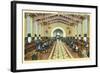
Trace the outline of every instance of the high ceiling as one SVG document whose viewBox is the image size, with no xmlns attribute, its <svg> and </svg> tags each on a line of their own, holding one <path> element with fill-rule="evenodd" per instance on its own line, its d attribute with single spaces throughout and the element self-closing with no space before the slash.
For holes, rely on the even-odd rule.
<svg viewBox="0 0 100 73">
<path fill-rule="evenodd" d="M 33 17 L 34 17 L 34 20 L 39 22 L 41 25 L 41 23 L 48 24 L 57 23 L 61 23 L 66 24 L 71 26 L 76 25 L 79 23 L 80 23 L 84 20 L 87 15 L 82 15 L 73 13 L 71 14 L 58 14 L 44 13 L 26 13 L 28 14 Z"/>
</svg>

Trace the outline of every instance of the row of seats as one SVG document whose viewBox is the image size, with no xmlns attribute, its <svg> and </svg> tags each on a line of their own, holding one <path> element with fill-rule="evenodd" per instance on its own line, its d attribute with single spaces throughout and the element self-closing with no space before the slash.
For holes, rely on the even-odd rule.
<svg viewBox="0 0 100 73">
<path fill-rule="evenodd" d="M 47 37 L 41 37 L 41 35 L 36 36 L 38 35 L 35 34 L 33 38 L 29 32 L 27 35 L 27 37 L 25 37 L 25 55 L 29 52 L 35 51 L 36 52 L 32 54 L 32 59 L 36 59 L 37 55 L 40 55 L 38 53 L 44 52 L 48 52 L 49 48 L 51 48 L 52 47 L 55 40 L 53 39 L 55 38 Z M 37 54 L 36 55 L 36 53 L 37 53 Z"/>
<path fill-rule="evenodd" d="M 35 40 L 36 48 L 37 51 L 46 51 L 49 47 L 53 45 L 53 40 L 49 38 L 50 39 L 48 39 L 44 41 L 43 41 L 39 39 Z"/>
<path fill-rule="evenodd" d="M 68 46 L 69 44 L 69 46 L 72 50 L 73 51 L 78 53 L 80 57 L 89 57 L 89 40 L 86 34 L 85 33 L 84 37 L 80 37 L 80 34 L 79 37 L 74 36 L 76 37 L 69 37 L 63 38 L 62 42 L 63 40 Z"/>
<path fill-rule="evenodd" d="M 25 39 L 25 44 L 28 44 L 26 45 L 33 43 L 35 44 L 37 52 L 38 51 L 42 51 L 46 50 L 51 46 L 52 46 L 54 39 L 49 37 L 41 37 L 41 35 L 38 36 L 38 38 L 36 34 L 34 37 L 31 37 L 31 33 L 30 35 L 29 33 Z"/>
</svg>

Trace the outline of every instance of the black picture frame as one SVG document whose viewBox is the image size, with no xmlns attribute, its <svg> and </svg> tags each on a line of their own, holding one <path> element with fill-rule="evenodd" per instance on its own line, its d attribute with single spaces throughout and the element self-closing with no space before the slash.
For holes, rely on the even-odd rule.
<svg viewBox="0 0 100 73">
<path fill-rule="evenodd" d="M 97 50 L 98 46 L 97 48 L 98 44 L 97 42 L 98 38 L 97 36 L 98 36 L 97 32 L 98 33 L 97 29 L 98 25 L 97 27 L 98 23 L 98 7 L 97 6 L 85 5 L 79 5 L 69 4 L 65 4 L 51 3 L 38 2 L 34 2 L 22 1 L 11 1 L 11 71 L 14 72 L 19 72 L 32 71 L 36 71 L 49 70 L 53 70 L 58 69 L 56 70 L 61 69 L 69 69 L 78 68 L 82 68 L 97 67 L 98 65 L 98 48 Z M 95 41 L 96 45 L 96 56 L 95 63 L 96 61 L 95 65 L 90 65 L 82 66 L 78 66 L 64 67 L 60 67 L 46 68 L 31 69 L 25 69 L 17 70 L 16 67 L 17 66 L 16 61 L 16 53 L 17 55 L 16 51 L 17 53 L 16 46 L 16 34 L 17 36 L 16 31 L 17 30 L 16 27 L 17 29 L 16 25 L 17 21 L 16 23 L 16 16 L 17 18 L 16 13 L 17 9 L 16 11 L 16 5 L 19 4 L 24 4 L 35 5 L 33 4 L 38 5 L 42 5 L 57 6 L 62 6 L 67 7 L 65 6 L 72 7 L 78 7 L 87 8 L 91 8 L 96 9 L 96 15 L 95 15 L 96 17 L 95 21 L 96 19 L 96 24 L 95 22 L 96 26 L 96 31 L 95 29 L 96 33 L 95 35 L 96 35 Z"/>
</svg>

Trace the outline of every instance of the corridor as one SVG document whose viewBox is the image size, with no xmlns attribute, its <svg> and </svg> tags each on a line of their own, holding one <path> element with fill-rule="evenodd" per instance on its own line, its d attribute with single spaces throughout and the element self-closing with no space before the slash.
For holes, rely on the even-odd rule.
<svg viewBox="0 0 100 73">
<path fill-rule="evenodd" d="M 63 42 L 59 40 L 58 39 L 55 43 L 55 44 L 50 54 L 49 59 L 64 59 L 73 58 L 73 57 L 66 47 L 65 46 Z"/>
</svg>

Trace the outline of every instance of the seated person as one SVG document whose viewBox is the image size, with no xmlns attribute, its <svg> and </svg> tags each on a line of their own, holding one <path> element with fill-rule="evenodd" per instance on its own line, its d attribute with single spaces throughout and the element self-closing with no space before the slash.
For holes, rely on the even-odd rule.
<svg viewBox="0 0 100 73">
<path fill-rule="evenodd" d="M 28 33 L 27 36 L 27 43 L 31 43 L 32 42 L 32 38 L 30 33 Z"/>
<path fill-rule="evenodd" d="M 78 52 L 79 50 L 78 46 L 76 44 L 75 49 L 75 51 Z"/>
<path fill-rule="evenodd" d="M 37 52 L 33 52 L 32 56 L 32 60 L 37 60 Z"/>
<path fill-rule="evenodd" d="M 87 39 L 87 34 L 84 34 L 84 36 L 83 41 L 85 42 L 89 41 Z"/>
<path fill-rule="evenodd" d="M 39 39 L 42 40 L 41 37 L 40 33 L 39 35 Z"/>
<path fill-rule="evenodd" d="M 42 44 L 41 40 L 37 37 L 37 40 L 35 40 L 36 49 L 39 50 L 43 49 L 42 48 Z"/>
<path fill-rule="evenodd" d="M 81 34 L 79 34 L 78 40 L 81 41 L 82 39 Z"/>
<path fill-rule="evenodd" d="M 34 41 L 37 40 L 37 35 L 35 33 L 34 40 Z"/>
<path fill-rule="evenodd" d="M 77 35 L 75 35 L 75 40 L 77 40 Z"/>
<path fill-rule="evenodd" d="M 48 46 L 48 45 L 47 41 L 43 43 L 43 46 L 45 50 Z"/>
<path fill-rule="evenodd" d="M 83 38 L 85 50 L 86 50 L 86 54 L 89 58 L 89 44 L 87 36 L 87 34 L 84 34 L 84 38 Z"/>
<path fill-rule="evenodd" d="M 82 56 L 84 57 L 88 57 L 86 48 L 85 47 L 82 51 Z"/>
</svg>

